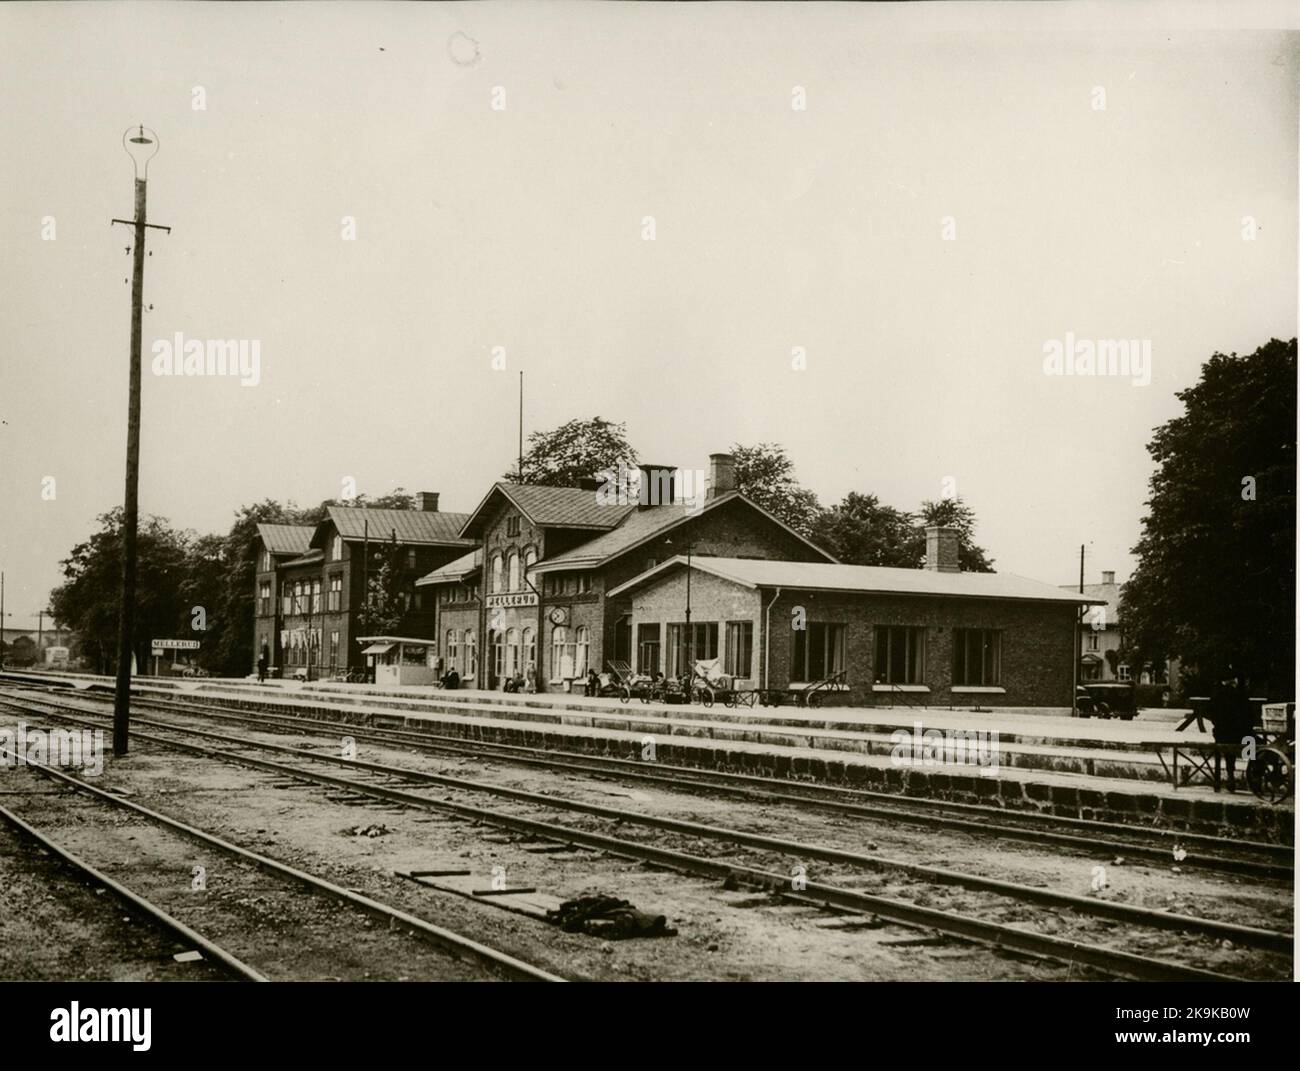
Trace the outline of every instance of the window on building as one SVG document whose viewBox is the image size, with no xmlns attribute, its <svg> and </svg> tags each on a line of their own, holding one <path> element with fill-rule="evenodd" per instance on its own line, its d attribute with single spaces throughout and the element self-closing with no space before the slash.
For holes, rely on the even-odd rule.
<svg viewBox="0 0 1300 1071">
<path fill-rule="evenodd" d="M 452 668 L 457 666 L 459 655 L 458 632 L 454 629 L 448 629 L 446 635 L 446 666 L 448 671 Z"/>
<path fill-rule="evenodd" d="M 517 552 L 513 551 L 509 553 L 507 561 L 507 578 L 508 586 L 507 590 L 513 592 L 518 591 L 520 586 L 520 559 Z"/>
<path fill-rule="evenodd" d="M 515 628 L 508 628 L 506 632 L 506 676 L 513 677 L 519 672 L 520 666 L 519 631 Z"/>
<path fill-rule="evenodd" d="M 753 621 L 748 621 L 727 622 L 726 631 L 726 646 L 724 672 L 733 677 L 746 678 L 751 677 L 753 637 Z"/>
<path fill-rule="evenodd" d="M 1095 632 L 1090 632 L 1087 636 L 1087 650 L 1095 652 L 1099 650 L 1099 635 Z"/>
<path fill-rule="evenodd" d="M 590 634 L 587 626 L 579 626 L 575 632 L 574 655 L 574 669 L 573 676 L 578 677 L 585 677 L 588 671 L 590 648 Z"/>
<path fill-rule="evenodd" d="M 311 604 L 310 613 L 318 613 L 321 611 L 322 599 L 322 581 L 319 579 L 314 579 L 311 583 Z"/>
<path fill-rule="evenodd" d="M 717 658 L 719 627 L 717 622 L 694 622 L 688 627 L 684 624 L 669 624 L 668 629 L 668 667 L 667 674 L 671 677 L 678 677 L 692 672 L 692 662 Z"/>
<path fill-rule="evenodd" d="M 281 605 L 281 614 L 288 617 L 293 612 L 292 601 L 292 585 L 286 584 L 282 587 Z"/>
<path fill-rule="evenodd" d="M 416 549 L 412 547 L 406 549 L 406 569 L 413 570 L 417 568 L 417 564 L 418 558 Z"/>
<path fill-rule="evenodd" d="M 661 645 L 661 627 L 658 623 L 638 625 L 637 673 L 649 675 L 661 671 L 660 659 Z"/>
<path fill-rule="evenodd" d="M 1001 632 L 997 630 L 954 628 L 953 633 L 953 684 L 960 686 L 995 686 L 1000 684 L 1001 660 Z"/>
<path fill-rule="evenodd" d="M 552 631 L 551 679 L 557 681 L 567 677 L 571 678 L 575 675 L 573 671 L 574 665 L 574 646 L 569 637 L 569 629 L 565 626 L 555 626 Z"/>
<path fill-rule="evenodd" d="M 876 626 L 875 631 L 875 654 L 874 673 L 877 682 L 892 684 L 923 684 L 925 675 L 925 648 L 926 632 L 923 627 L 901 626 Z"/>
<path fill-rule="evenodd" d="M 533 590 L 534 586 L 534 579 L 532 575 L 532 569 L 536 562 L 538 556 L 535 548 L 529 547 L 524 551 L 523 564 L 524 590 Z"/>
<path fill-rule="evenodd" d="M 268 582 L 262 582 L 259 586 L 259 615 L 266 616 L 271 613 L 271 584 Z"/>
<path fill-rule="evenodd" d="M 337 612 L 341 610 L 342 579 L 342 574 L 334 574 L 329 578 L 328 609 L 332 612 Z"/>
<path fill-rule="evenodd" d="M 791 681 L 810 682 L 826 679 L 842 671 L 844 667 L 845 625 L 839 624 L 809 622 L 805 629 L 793 631 L 793 650 L 791 668 Z"/>
<path fill-rule="evenodd" d="M 465 629 L 464 634 L 465 662 L 465 670 L 464 677 L 471 681 L 477 677 L 477 661 L 476 632 L 471 629 Z"/>
<path fill-rule="evenodd" d="M 261 572 L 268 572 L 272 571 L 272 558 L 269 549 L 263 549 L 261 556 Z"/>
<path fill-rule="evenodd" d="M 331 553 L 331 559 L 337 561 L 342 560 L 344 552 L 343 549 L 343 540 L 341 536 L 337 534 L 332 538 Z"/>
<path fill-rule="evenodd" d="M 337 669 L 339 664 L 339 647 L 340 635 L 339 631 L 335 630 L 330 632 L 329 662 L 331 669 Z"/>
<path fill-rule="evenodd" d="M 1130 667 L 1126 664 L 1119 664 L 1117 667 L 1117 678 L 1121 681 L 1126 682 L 1131 680 L 1131 672 Z"/>
<path fill-rule="evenodd" d="M 522 655 L 521 670 L 526 673 L 530 670 L 536 671 L 536 637 L 535 630 L 529 626 L 522 630 Z"/>
<path fill-rule="evenodd" d="M 506 536 L 518 536 L 520 533 L 520 517 L 517 515 L 512 515 L 506 519 Z"/>
<path fill-rule="evenodd" d="M 489 635 L 492 651 L 493 676 L 498 680 L 504 677 L 505 669 L 505 638 L 503 630 L 492 630 Z"/>
<path fill-rule="evenodd" d="M 490 592 L 496 593 L 503 591 L 504 578 L 503 577 L 503 560 L 501 555 L 497 554 L 492 557 L 491 568 L 491 579 Z"/>
</svg>

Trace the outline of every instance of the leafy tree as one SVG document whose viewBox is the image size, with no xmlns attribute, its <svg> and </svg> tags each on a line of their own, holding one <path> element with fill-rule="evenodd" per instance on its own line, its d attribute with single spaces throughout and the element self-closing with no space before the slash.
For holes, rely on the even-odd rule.
<svg viewBox="0 0 1300 1071">
<path fill-rule="evenodd" d="M 575 487 L 583 478 L 595 478 L 599 473 L 634 468 L 637 462 L 637 454 L 627 441 L 625 424 L 610 422 L 598 417 L 587 420 L 574 419 L 549 432 L 535 432 L 530 434 L 521 474 L 516 466 L 503 475 L 503 479 L 513 482 L 562 487 Z"/>
<path fill-rule="evenodd" d="M 83 654 L 100 672 L 109 673 L 116 667 L 118 616 L 120 602 L 122 509 L 118 508 L 98 517 L 100 528 L 88 540 L 75 546 L 62 565 L 66 581 L 51 593 L 50 606 L 55 618 L 80 634 Z M 188 616 L 180 588 L 186 577 L 191 534 L 173 530 L 166 520 L 156 517 L 141 518 L 137 538 L 137 592 L 132 641 L 139 668 L 146 666 L 151 638 L 174 636 Z"/>
<path fill-rule="evenodd" d="M 774 443 L 760 443 L 754 446 L 732 445 L 737 489 L 745 496 L 802 534 L 810 535 L 821 510 L 816 495 L 799 484 L 794 475 L 793 463 L 781 445 Z"/>
<path fill-rule="evenodd" d="M 349 500 L 325 500 L 319 508 L 320 516 L 315 523 L 324 518 L 326 507 L 331 506 L 354 508 L 412 510 L 415 509 L 415 496 L 398 486 L 393 492 L 370 499 L 366 494 L 361 493 Z"/>
<path fill-rule="evenodd" d="M 397 560 L 398 547 L 395 540 L 387 544 L 380 542 L 371 546 L 365 597 L 357 615 L 362 635 L 383 635 L 396 633 L 406 611 L 403 578 Z"/>
<path fill-rule="evenodd" d="M 1120 598 L 1129 663 L 1161 665 L 1167 656 L 1178 656 L 1197 687 L 1234 673 L 1246 675 L 1254 693 L 1289 697 L 1293 693 L 1295 629 L 1296 341 L 1272 340 L 1246 357 L 1216 353 L 1202 366 L 1200 381 L 1177 394 L 1185 412 L 1156 429 L 1147 448 L 1156 463 L 1141 537 L 1133 551 L 1139 561 Z"/>
<path fill-rule="evenodd" d="M 993 572 L 993 563 L 987 556 L 986 552 L 974 542 L 975 518 L 974 510 L 959 497 L 936 501 L 923 501 L 914 519 L 913 535 L 909 553 L 912 559 L 922 566 L 925 560 L 926 548 L 925 526 L 941 525 L 954 528 L 958 531 L 959 549 L 959 569 L 968 572 Z"/>
<path fill-rule="evenodd" d="M 914 526 L 910 515 L 880 503 L 875 495 L 850 492 L 839 504 L 820 512 L 813 525 L 811 538 L 845 564 L 896 567 L 914 567 L 918 566 L 913 547 Z"/>
</svg>

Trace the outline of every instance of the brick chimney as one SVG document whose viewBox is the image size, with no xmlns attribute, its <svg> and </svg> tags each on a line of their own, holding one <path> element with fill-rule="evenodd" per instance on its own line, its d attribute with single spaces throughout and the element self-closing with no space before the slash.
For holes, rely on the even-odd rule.
<svg viewBox="0 0 1300 1071">
<path fill-rule="evenodd" d="M 1115 585 L 1115 571 L 1102 571 L 1102 583 L 1105 585 Z"/>
<path fill-rule="evenodd" d="M 926 526 L 926 555 L 925 568 L 932 571 L 947 572 L 959 572 L 959 533 L 955 527 L 937 526 Z"/>
<path fill-rule="evenodd" d="M 709 456 L 709 472 L 706 496 L 706 501 L 710 501 L 720 496 L 736 490 L 735 463 L 733 456 L 727 453 L 714 453 Z"/>
<path fill-rule="evenodd" d="M 439 492 L 431 492 L 423 491 L 414 493 L 415 507 L 416 510 L 422 512 L 438 512 Z"/>
<path fill-rule="evenodd" d="M 672 504 L 675 500 L 675 467 L 649 464 L 640 464 L 640 488 L 638 498 L 638 508 L 642 509 L 657 506 Z"/>
</svg>

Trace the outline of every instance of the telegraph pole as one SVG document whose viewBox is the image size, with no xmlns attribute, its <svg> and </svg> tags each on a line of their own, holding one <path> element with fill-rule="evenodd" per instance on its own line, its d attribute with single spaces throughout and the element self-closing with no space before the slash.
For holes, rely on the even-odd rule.
<svg viewBox="0 0 1300 1071">
<path fill-rule="evenodd" d="M 112 219 L 112 223 L 134 227 L 131 337 L 125 489 L 122 534 L 122 591 L 119 615 L 118 657 L 114 706 L 113 755 L 121 758 L 128 753 L 129 706 L 133 642 L 134 608 L 136 596 L 136 563 L 137 551 L 143 278 L 146 228 L 153 227 L 170 232 L 170 228 L 146 223 L 146 191 L 148 162 L 158 151 L 157 135 L 141 125 L 124 132 L 123 145 L 134 164 L 135 215 L 133 220 Z"/>
<path fill-rule="evenodd" d="M 519 409 L 518 432 L 518 459 L 517 478 L 519 483 L 524 483 L 522 466 L 523 460 L 523 384 L 524 374 L 522 369 L 519 374 Z"/>
</svg>

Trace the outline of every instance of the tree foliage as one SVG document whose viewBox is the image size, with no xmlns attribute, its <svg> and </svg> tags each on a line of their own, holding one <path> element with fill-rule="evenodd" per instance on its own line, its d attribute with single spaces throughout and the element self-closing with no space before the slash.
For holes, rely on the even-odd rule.
<svg viewBox="0 0 1300 1071">
<path fill-rule="evenodd" d="M 732 448 L 737 489 L 746 497 L 769 512 L 800 533 L 810 535 L 821 509 L 815 493 L 802 487 L 795 477 L 793 464 L 782 445 L 766 442 L 750 446 L 735 444 Z"/>
<path fill-rule="evenodd" d="M 1241 673 L 1249 679 L 1254 693 L 1290 698 L 1293 691 L 1295 629 L 1296 341 L 1272 340 L 1246 357 L 1216 353 L 1203 365 L 1198 383 L 1177 393 L 1185 412 L 1156 429 L 1147 449 L 1156 463 L 1141 537 L 1133 550 L 1139 563 L 1121 595 L 1126 650 L 1133 662 L 1161 665 L 1166 656 L 1179 656 L 1196 687 Z"/>
<path fill-rule="evenodd" d="M 616 471 L 621 467 L 634 468 L 638 460 L 636 451 L 628 444 L 625 425 L 596 417 L 586 420 L 574 419 L 549 432 L 533 432 L 529 437 L 521 474 L 517 466 L 504 474 L 504 479 L 513 482 L 561 487 L 576 487 L 581 479 L 594 478 L 601 472 Z"/>
</svg>

